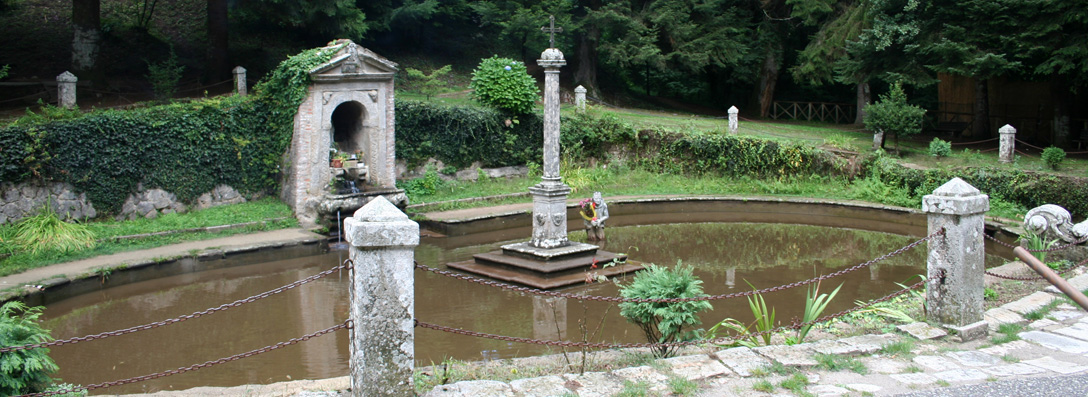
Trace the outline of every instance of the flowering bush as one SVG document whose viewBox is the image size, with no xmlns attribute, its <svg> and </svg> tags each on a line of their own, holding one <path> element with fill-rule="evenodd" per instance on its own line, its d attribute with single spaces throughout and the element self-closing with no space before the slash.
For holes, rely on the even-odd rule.
<svg viewBox="0 0 1088 397">
<path fill-rule="evenodd" d="M 531 112 L 535 102 L 539 99 L 538 90 L 534 79 L 528 74 L 524 64 L 510 59 L 494 56 L 482 61 L 474 71 L 470 86 L 473 91 L 474 99 L 484 105 L 493 107 L 517 114 L 523 114 Z"/>
</svg>

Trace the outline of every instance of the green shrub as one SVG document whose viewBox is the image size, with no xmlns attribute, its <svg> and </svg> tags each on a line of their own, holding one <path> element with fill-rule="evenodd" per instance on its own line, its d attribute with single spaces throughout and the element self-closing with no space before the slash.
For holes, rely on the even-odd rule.
<svg viewBox="0 0 1088 397">
<path fill-rule="evenodd" d="M 451 66 L 448 65 L 434 70 L 429 74 L 425 74 L 419 70 L 411 68 L 405 68 L 411 82 L 419 84 L 415 88 L 427 97 L 428 101 L 433 96 L 441 92 L 442 88 L 448 83 L 440 79 L 451 71 Z"/>
<path fill-rule="evenodd" d="M 691 331 L 684 332 L 684 328 L 702 323 L 697 314 L 702 311 L 712 309 L 712 305 L 705 301 L 687 301 L 675 303 L 644 303 L 624 302 L 619 305 L 623 317 L 639 326 L 651 343 L 666 343 L 681 340 L 689 340 L 695 337 L 695 333 Z M 654 299 L 673 298 L 691 298 L 707 296 L 702 289 L 700 280 L 692 274 L 692 267 L 682 265 L 679 261 L 677 266 L 672 269 L 651 264 L 645 270 L 638 273 L 630 284 L 621 286 L 620 295 L 625 298 L 650 298 Z M 658 357 L 668 357 L 675 352 L 676 347 L 656 346 L 652 349 Z"/>
<path fill-rule="evenodd" d="M 178 57 L 171 46 L 169 56 L 165 59 L 155 64 L 145 60 L 148 67 L 148 75 L 146 76 L 151 84 L 156 99 L 160 100 L 164 100 L 172 98 L 176 92 L 178 84 L 182 76 L 184 70 L 184 66 L 178 64 Z"/>
<path fill-rule="evenodd" d="M 900 136 L 910 136 L 920 133 L 922 129 L 922 122 L 925 112 L 921 107 L 907 104 L 907 96 L 898 82 L 893 85 L 888 93 L 880 96 L 880 100 L 865 107 L 866 116 L 863 121 L 866 128 L 872 131 L 882 131 L 887 134 L 895 134 L 897 141 Z"/>
<path fill-rule="evenodd" d="M 404 159 L 411 168 L 422 164 L 429 158 L 435 158 L 450 166 L 460 169 L 468 168 L 474 161 L 480 161 L 484 167 L 493 167 L 517 165 L 541 161 L 543 121 L 539 115 L 533 114 L 519 116 L 520 122 L 507 128 L 503 122 L 509 117 L 494 109 L 472 106 L 446 106 L 416 101 L 396 101 L 396 154 L 398 159 Z"/>
<path fill-rule="evenodd" d="M 929 145 L 929 155 L 936 157 L 948 157 L 951 153 L 951 143 L 938 138 L 934 138 Z"/>
<path fill-rule="evenodd" d="M 54 380 L 49 376 L 59 368 L 48 355 L 50 349 L 39 348 L 0 353 L 0 395 L 17 395 L 42 392 L 47 390 Z M 38 324 L 38 319 L 41 314 L 42 307 L 29 308 L 19 301 L 10 301 L 0 306 L 0 346 L 10 347 L 51 341 L 50 333 Z"/>
<path fill-rule="evenodd" d="M 1043 150 L 1041 156 L 1045 164 L 1050 168 L 1056 170 L 1058 167 L 1064 160 L 1066 156 L 1066 152 L 1062 149 L 1054 146 L 1050 146 Z"/>
<path fill-rule="evenodd" d="M 514 114 L 526 114 L 531 112 L 535 102 L 539 99 L 538 90 L 534 79 L 528 75 L 524 64 L 510 59 L 494 56 L 481 61 L 474 72 L 469 86 L 473 91 L 473 98 L 482 104 L 510 112 Z"/>
<path fill-rule="evenodd" d="M 439 176 L 434 167 L 428 166 L 423 176 L 408 181 L 401 186 L 409 197 L 424 195 L 434 195 L 444 182 Z"/>
</svg>

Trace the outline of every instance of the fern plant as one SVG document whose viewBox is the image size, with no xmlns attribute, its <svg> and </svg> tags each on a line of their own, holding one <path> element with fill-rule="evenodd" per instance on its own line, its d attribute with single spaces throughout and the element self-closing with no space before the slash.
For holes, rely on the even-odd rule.
<svg viewBox="0 0 1088 397">
<path fill-rule="evenodd" d="M 700 324 L 699 312 L 712 309 L 712 305 L 706 301 L 685 301 L 672 303 L 652 302 L 624 302 L 619 305 L 623 317 L 639 326 L 651 343 L 665 343 L 682 340 L 689 340 L 695 337 L 695 332 L 683 330 L 687 327 Z M 679 298 L 694 298 L 707 296 L 701 287 L 702 281 L 692 274 L 692 266 L 683 266 L 679 260 L 677 266 L 671 269 L 650 264 L 644 271 L 637 274 L 631 283 L 620 288 L 620 295 L 625 298 L 654 299 Z M 652 348 L 657 357 L 670 357 L 677 348 L 657 345 Z"/>
<path fill-rule="evenodd" d="M 50 375 L 57 371 L 58 367 L 48 355 L 49 349 L 37 348 L 10 352 L 0 353 L 0 395 L 18 395 L 41 392 L 49 389 L 53 382 Z M 0 346 L 10 347 L 51 341 L 48 330 L 41 328 L 37 321 L 41 313 L 42 307 L 28 307 L 19 301 L 10 301 L 0 306 Z"/>
</svg>

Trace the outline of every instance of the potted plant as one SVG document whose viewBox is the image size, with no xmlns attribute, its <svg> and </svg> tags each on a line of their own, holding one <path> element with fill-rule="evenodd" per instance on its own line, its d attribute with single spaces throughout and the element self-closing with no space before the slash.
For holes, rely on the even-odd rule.
<svg viewBox="0 0 1088 397">
<path fill-rule="evenodd" d="M 343 165 L 345 169 L 352 169 L 356 167 L 358 163 L 358 162 L 357 158 L 355 154 L 351 154 L 343 161 Z"/>
<path fill-rule="evenodd" d="M 330 160 L 330 167 L 335 168 L 342 168 L 344 160 L 347 159 L 347 155 L 340 152 L 336 152 Z"/>
</svg>

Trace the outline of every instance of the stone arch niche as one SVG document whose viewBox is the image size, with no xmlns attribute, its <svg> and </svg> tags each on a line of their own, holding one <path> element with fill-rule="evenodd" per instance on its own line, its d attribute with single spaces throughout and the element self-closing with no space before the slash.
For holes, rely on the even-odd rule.
<svg viewBox="0 0 1088 397">
<path fill-rule="evenodd" d="M 403 191 L 396 188 L 395 170 L 394 101 L 394 75 L 397 71 L 396 64 L 348 40 L 336 40 L 332 45 L 341 47 L 330 61 L 311 70 L 310 75 L 313 82 L 295 117 L 293 138 L 287 157 L 287 170 L 281 198 L 293 208 L 303 226 L 325 225 L 333 227 L 338 214 L 345 218 L 380 194 L 401 207 L 408 203 Z M 337 152 L 355 154 L 366 169 L 365 175 L 360 174 L 357 180 L 344 169 L 330 167 L 330 161 Z M 341 184 L 347 177 L 356 183 L 358 192 L 344 192 Z"/>
</svg>

